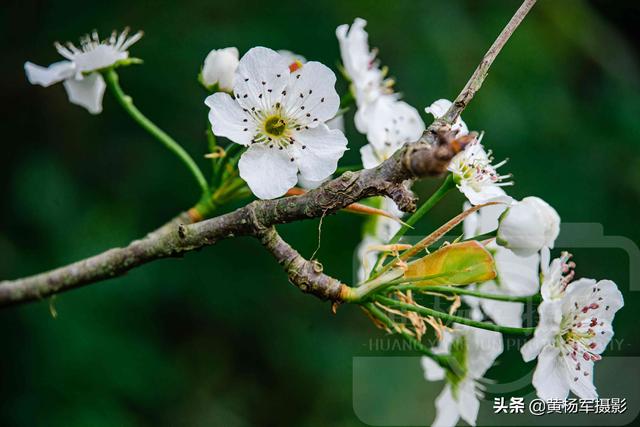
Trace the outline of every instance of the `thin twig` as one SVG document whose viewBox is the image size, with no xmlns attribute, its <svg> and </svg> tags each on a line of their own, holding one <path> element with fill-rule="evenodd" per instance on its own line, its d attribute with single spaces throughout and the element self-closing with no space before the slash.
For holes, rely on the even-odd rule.
<svg viewBox="0 0 640 427">
<path fill-rule="evenodd" d="M 444 123 L 452 124 L 458 118 L 480 88 L 484 81 L 493 62 L 509 39 L 524 19 L 527 14 L 535 4 L 537 0 L 525 0 L 499 35 L 485 55 L 469 80 L 449 109 L 441 119 Z"/>
<path fill-rule="evenodd" d="M 286 272 L 291 283 L 304 292 L 313 294 L 321 298 L 336 301 L 341 301 L 345 299 L 344 294 L 349 292 L 350 288 L 339 281 L 323 273 L 323 266 L 316 260 L 307 260 L 303 257 L 279 236 L 274 227 L 272 227 L 258 234 L 261 242 L 265 247 L 276 259 Z"/>
</svg>

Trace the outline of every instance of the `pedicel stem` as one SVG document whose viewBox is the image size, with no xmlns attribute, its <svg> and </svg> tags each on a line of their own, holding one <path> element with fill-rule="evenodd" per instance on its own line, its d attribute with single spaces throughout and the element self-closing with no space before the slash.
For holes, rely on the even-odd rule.
<svg viewBox="0 0 640 427">
<path fill-rule="evenodd" d="M 114 68 L 108 68 L 102 72 L 105 78 L 106 83 L 118 101 L 125 110 L 139 125 L 153 136 L 174 154 L 178 157 L 189 170 L 195 179 L 202 192 L 202 199 L 208 198 L 210 191 L 206 180 L 202 172 L 191 156 L 185 151 L 183 147 L 145 116 L 142 113 L 134 104 L 132 98 L 124 93 L 119 83 L 119 77 Z"/>
<path fill-rule="evenodd" d="M 531 335 L 535 332 L 535 327 L 525 328 L 508 327 L 484 322 L 476 321 L 462 317 L 449 314 L 425 307 L 405 303 L 383 296 L 375 296 L 375 300 L 388 307 L 399 309 L 405 311 L 412 311 L 422 315 L 438 318 L 448 323 L 457 323 L 479 328 L 508 334 L 519 335 Z"/>
</svg>

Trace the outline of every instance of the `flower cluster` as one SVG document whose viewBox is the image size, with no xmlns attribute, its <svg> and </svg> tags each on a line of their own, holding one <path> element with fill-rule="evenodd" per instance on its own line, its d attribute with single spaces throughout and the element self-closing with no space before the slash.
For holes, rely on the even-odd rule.
<svg viewBox="0 0 640 427">
<path fill-rule="evenodd" d="M 534 335 L 520 350 L 524 361 L 537 361 L 532 383 L 542 399 L 566 398 L 569 392 L 587 400 L 598 397 L 593 381 L 594 366 L 613 336 L 612 321 L 624 300 L 615 283 L 609 280 L 576 279 L 571 255 L 565 252 L 551 262 L 550 256 L 560 232 L 561 218 L 553 207 L 537 196 L 515 200 L 504 189 L 512 185 L 511 176 L 498 171 L 507 161 L 495 162 L 491 151 L 483 147 L 482 136 L 470 131 L 460 116 L 448 124 L 441 120 L 453 106 L 447 99 L 438 99 L 423 110 L 438 122 L 459 149 L 447 167 L 450 175 L 432 199 L 437 201 L 450 189 L 457 188 L 465 197 L 464 211 L 446 231 L 463 221 L 463 238 L 470 241 L 446 244 L 442 251 L 423 256 L 419 274 L 410 275 L 417 261 L 410 258 L 445 235 L 437 232 L 400 255 L 401 239 L 409 224 L 401 229 L 400 210 L 390 198 L 376 196 L 367 201 L 369 212 L 389 214 L 369 216 L 358 251 L 357 288 L 346 287 L 355 297 L 342 300 L 361 303 L 373 316 L 378 307 L 409 320 L 412 328 L 394 325 L 404 338 L 420 342 L 429 324 L 440 340 L 430 351 L 422 346 L 424 376 L 429 381 L 447 381 L 435 403 L 437 414 L 434 426 L 454 426 L 460 419 L 475 426 L 484 376 L 503 350 L 501 331 Z M 45 87 L 62 81 L 71 102 L 82 106 L 94 115 L 101 112 L 106 83 L 132 116 L 185 162 L 203 188 L 203 204 L 215 205 L 211 200 L 225 191 L 252 194 L 264 200 L 302 192 L 296 185 L 313 189 L 331 177 L 347 148 L 341 99 L 335 88 L 336 76 L 327 66 L 288 51 L 254 47 L 241 56 L 236 47 L 211 50 L 204 60 L 198 79 L 208 93 L 204 103 L 209 109 L 209 146 L 218 150 L 211 186 L 183 148 L 141 114 L 119 87 L 114 68 L 131 62 L 128 49 L 141 38 L 142 32 L 130 36 L 127 29 L 101 41 L 96 31 L 82 39 L 78 48 L 71 43 L 54 45 L 65 60 L 45 68 L 27 61 L 24 66 L 28 81 Z M 349 81 L 349 94 L 342 99 L 355 101 L 354 125 L 368 142 L 359 149 L 363 168 L 374 169 L 425 133 L 425 124 L 419 111 L 400 98 L 386 68 L 381 66 L 375 49 L 370 49 L 365 20 L 359 18 L 336 29 L 344 72 Z M 419 306 L 411 293 L 416 290 L 424 295 L 449 298 L 452 303 L 447 314 Z M 535 328 L 523 329 L 524 298 L 539 299 L 539 320 Z M 470 309 L 471 320 L 453 316 L 463 301 Z M 381 252 L 392 252 L 396 260 L 382 266 Z M 229 150 L 217 146 L 215 136 L 230 139 Z M 383 315 L 376 325 L 392 331 Z M 392 269 L 394 283 L 382 275 Z M 222 184 L 225 173 L 233 178 Z M 415 225 L 419 215 L 407 221 Z M 412 179 L 401 184 L 410 188 Z"/>
<path fill-rule="evenodd" d="M 357 17 L 351 26 L 346 24 L 338 27 L 336 33 L 339 43 L 344 70 L 351 82 L 350 89 L 355 100 L 357 109 L 354 118 L 355 128 L 366 136 L 368 143 L 360 149 L 361 158 L 364 168 L 374 168 L 392 156 L 407 143 L 416 141 L 425 130 L 425 125 L 418 111 L 399 97 L 393 90 L 394 80 L 387 78 L 387 69 L 380 67 L 376 51 L 369 48 L 368 35 L 364 28 L 367 21 Z M 372 248 L 380 247 L 389 241 L 400 227 L 398 223 L 382 216 L 369 221 L 363 234 L 363 240 L 358 249 L 358 256 L 360 263 L 358 278 L 361 282 L 367 278 L 377 258 Z M 377 204 L 383 209 L 398 217 L 402 215 L 393 201 L 384 198 Z"/>
</svg>

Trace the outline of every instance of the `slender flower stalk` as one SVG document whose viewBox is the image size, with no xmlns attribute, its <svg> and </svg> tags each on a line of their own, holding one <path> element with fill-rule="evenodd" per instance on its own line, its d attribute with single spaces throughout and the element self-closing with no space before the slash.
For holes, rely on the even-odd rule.
<svg viewBox="0 0 640 427">
<path fill-rule="evenodd" d="M 522 335 L 532 335 L 536 328 L 523 328 L 509 327 L 477 321 L 458 316 L 451 315 L 436 310 L 421 306 L 404 303 L 384 296 L 376 296 L 375 300 L 391 308 L 395 308 L 405 311 L 412 311 L 422 315 L 438 318 L 448 323 L 458 323 L 482 329 L 500 332 L 505 334 Z"/>
<path fill-rule="evenodd" d="M 210 153 L 213 153 L 222 148 L 217 145 L 217 140 L 210 127 L 207 127 L 205 133 L 207 140 L 208 148 Z M 215 173 L 216 165 L 218 162 L 218 158 L 213 158 L 211 163 L 212 167 L 212 180 L 213 178 L 213 173 Z"/>
<path fill-rule="evenodd" d="M 539 294 L 535 294 L 530 296 L 515 296 L 480 292 L 464 288 L 452 286 L 427 286 L 429 287 L 407 284 L 400 284 L 388 286 L 387 290 L 400 291 L 414 290 L 438 293 L 449 293 L 457 295 L 465 295 L 485 299 L 508 302 L 519 302 L 523 303 L 540 302 L 541 298 Z M 412 282 L 426 280 L 422 278 L 417 278 L 420 280 L 411 280 Z M 401 279 L 404 283 L 408 282 L 408 279 Z"/>
<path fill-rule="evenodd" d="M 182 146 L 145 116 L 142 113 L 134 104 L 132 98 L 124 93 L 119 83 L 118 75 L 114 69 L 110 68 L 103 72 L 104 77 L 107 84 L 118 101 L 128 114 L 142 127 L 179 158 L 192 174 L 201 190 L 203 199 L 209 197 L 209 186 L 202 172 L 191 156 L 186 152 Z"/>
</svg>

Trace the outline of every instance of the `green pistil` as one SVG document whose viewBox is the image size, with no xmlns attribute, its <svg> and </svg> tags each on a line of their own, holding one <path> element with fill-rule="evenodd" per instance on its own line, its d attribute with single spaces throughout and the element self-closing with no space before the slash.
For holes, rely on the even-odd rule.
<svg viewBox="0 0 640 427">
<path fill-rule="evenodd" d="M 279 137 L 283 135 L 286 129 L 286 122 L 279 116 L 273 116 L 268 118 L 265 122 L 265 132 L 275 137 Z"/>
</svg>

